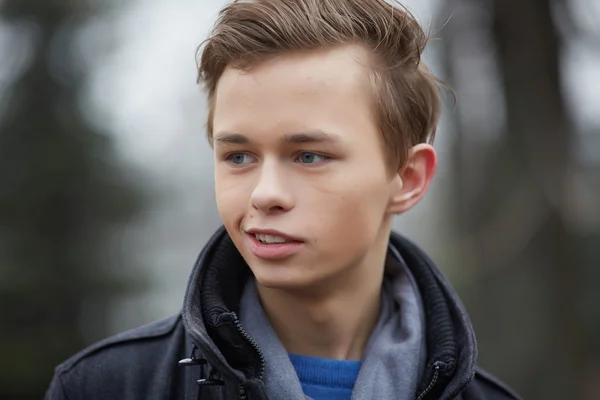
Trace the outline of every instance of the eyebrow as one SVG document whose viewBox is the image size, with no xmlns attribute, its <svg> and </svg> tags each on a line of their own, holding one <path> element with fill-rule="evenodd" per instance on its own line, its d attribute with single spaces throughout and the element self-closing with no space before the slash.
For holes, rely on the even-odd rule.
<svg viewBox="0 0 600 400">
<path fill-rule="evenodd" d="M 285 143 L 321 143 L 325 142 L 336 143 L 340 141 L 338 136 L 319 130 L 314 131 L 300 132 L 297 133 L 287 134 L 281 139 Z M 214 142 L 236 144 L 247 144 L 251 142 L 249 138 L 243 134 L 230 132 L 219 132 L 214 137 Z"/>
</svg>

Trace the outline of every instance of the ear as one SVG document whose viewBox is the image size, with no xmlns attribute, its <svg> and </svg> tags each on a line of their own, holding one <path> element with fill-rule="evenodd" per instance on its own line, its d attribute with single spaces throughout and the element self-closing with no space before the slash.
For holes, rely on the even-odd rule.
<svg viewBox="0 0 600 400">
<path fill-rule="evenodd" d="M 418 144 L 410 150 L 406 164 L 398 173 L 394 180 L 388 211 L 391 214 L 400 214 L 410 209 L 418 203 L 425 194 L 434 175 L 437 165 L 437 156 L 433 147 L 428 144 Z"/>
</svg>

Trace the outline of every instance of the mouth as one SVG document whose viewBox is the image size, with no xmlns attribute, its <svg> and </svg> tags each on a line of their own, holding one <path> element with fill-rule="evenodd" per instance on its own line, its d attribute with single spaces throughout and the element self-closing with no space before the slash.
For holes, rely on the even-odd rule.
<svg viewBox="0 0 600 400">
<path fill-rule="evenodd" d="M 303 240 L 296 238 L 275 230 L 250 229 L 245 232 L 248 234 L 250 248 L 253 254 L 260 259 L 274 261 L 281 261 L 296 254 L 301 251 L 305 244 Z"/>
<path fill-rule="evenodd" d="M 255 239 L 262 244 L 267 245 L 278 245 L 292 243 L 301 243 L 302 240 L 290 236 L 275 230 L 267 230 L 251 229 L 246 231 L 247 234 L 251 236 Z"/>
</svg>

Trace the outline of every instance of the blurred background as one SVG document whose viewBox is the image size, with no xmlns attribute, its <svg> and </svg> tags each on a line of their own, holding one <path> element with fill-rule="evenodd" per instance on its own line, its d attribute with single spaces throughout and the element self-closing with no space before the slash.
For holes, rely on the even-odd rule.
<svg viewBox="0 0 600 400">
<path fill-rule="evenodd" d="M 176 313 L 180 308 L 189 272 L 200 248 L 220 223 L 213 197 L 212 153 L 205 139 L 206 106 L 201 88 L 196 85 L 195 52 L 213 22 L 224 0 L 0 0 L 0 399 L 40 399 L 51 379 L 54 366 L 85 346 L 108 335 Z M 514 387 L 526 399 L 600 399 L 600 0 L 412 0 L 404 2 L 433 33 L 425 61 L 457 91 L 456 108 L 450 96 L 437 139 L 441 167 L 428 196 L 415 210 L 398 218 L 394 227 L 423 246 L 451 279 L 471 314 L 480 346 L 480 363 Z"/>
</svg>

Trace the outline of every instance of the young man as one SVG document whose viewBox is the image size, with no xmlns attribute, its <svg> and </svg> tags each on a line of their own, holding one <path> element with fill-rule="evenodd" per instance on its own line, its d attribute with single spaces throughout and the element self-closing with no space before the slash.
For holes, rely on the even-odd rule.
<svg viewBox="0 0 600 400">
<path fill-rule="evenodd" d="M 231 3 L 223 11 L 200 56 L 199 77 L 206 86 L 209 101 L 208 136 L 214 149 L 216 201 L 224 224 L 202 251 L 191 275 L 181 315 L 110 338 L 87 349 L 59 366 L 46 398 L 51 399 L 342 399 L 362 400 L 485 399 L 517 399 L 517 395 L 476 366 L 476 340 L 467 315 L 455 293 L 431 260 L 411 242 L 390 232 L 392 217 L 410 209 L 422 199 L 436 170 L 436 154 L 431 145 L 440 111 L 439 83 L 419 60 L 427 39 L 422 29 L 406 9 L 383 0 L 250 0 Z"/>
</svg>

